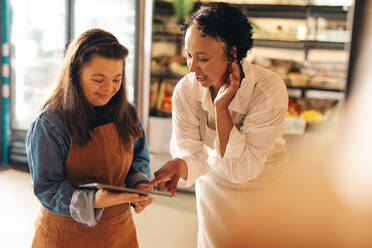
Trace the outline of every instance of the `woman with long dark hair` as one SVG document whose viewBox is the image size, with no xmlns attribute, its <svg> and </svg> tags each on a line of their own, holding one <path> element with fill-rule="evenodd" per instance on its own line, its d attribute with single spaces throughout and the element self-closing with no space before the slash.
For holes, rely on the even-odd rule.
<svg viewBox="0 0 372 248">
<path fill-rule="evenodd" d="M 130 202 L 134 207 L 139 214 L 153 200 L 145 196 L 126 193 L 111 193 L 105 190 L 84 189 L 76 187 L 81 184 L 96 182 L 147 190 L 146 186 L 149 182 L 149 155 L 144 133 L 134 107 L 128 102 L 125 87 L 125 60 L 129 52 L 112 34 L 100 29 L 91 29 L 78 36 L 67 48 L 62 66 L 54 90 L 43 105 L 39 114 L 31 125 L 26 138 L 27 155 L 35 194 L 41 203 L 42 207 L 36 222 L 33 247 L 138 247 L 136 232 L 129 206 Z"/>
</svg>

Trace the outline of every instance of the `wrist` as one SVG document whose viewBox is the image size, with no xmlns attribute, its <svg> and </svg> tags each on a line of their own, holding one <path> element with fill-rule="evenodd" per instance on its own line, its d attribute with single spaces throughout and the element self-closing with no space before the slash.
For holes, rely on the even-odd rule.
<svg viewBox="0 0 372 248">
<path fill-rule="evenodd" d="M 216 116 L 217 114 L 218 113 L 225 113 L 229 112 L 228 107 L 228 105 L 224 104 L 215 104 L 214 108 Z"/>
<path fill-rule="evenodd" d="M 93 207 L 95 208 L 99 208 L 96 197 L 97 195 L 97 191 L 95 191 L 95 193 L 93 195 Z"/>
<path fill-rule="evenodd" d="M 176 158 L 175 160 L 177 163 L 179 168 L 180 176 L 182 179 L 186 180 L 188 175 L 188 170 L 186 161 L 180 158 Z"/>
</svg>

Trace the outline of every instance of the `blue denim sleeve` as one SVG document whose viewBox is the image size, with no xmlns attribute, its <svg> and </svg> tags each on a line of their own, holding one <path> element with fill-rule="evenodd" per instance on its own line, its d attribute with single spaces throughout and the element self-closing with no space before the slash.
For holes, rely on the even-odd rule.
<svg viewBox="0 0 372 248">
<path fill-rule="evenodd" d="M 54 213 L 71 217 L 80 223 L 89 226 L 93 226 L 98 223 L 104 209 L 100 208 L 95 209 L 93 205 L 95 190 L 80 190 L 75 188 L 70 181 L 66 179 L 65 172 L 65 165 L 68 155 L 70 139 L 64 128 L 61 120 L 50 110 L 47 119 L 39 117 L 33 122 L 26 136 L 26 149 L 29 168 L 32 177 L 34 193 L 39 200 L 43 207 Z M 54 122 L 51 125 L 50 121 Z"/>
<path fill-rule="evenodd" d="M 143 135 L 142 137 L 138 137 L 134 140 L 133 155 L 133 160 L 127 176 L 125 182 L 126 186 L 132 188 L 141 183 L 149 183 L 150 173 L 150 169 L 149 164 L 150 160 L 148 147 L 144 130 L 140 122 L 139 123 L 141 130 L 142 128 Z"/>
<path fill-rule="evenodd" d="M 26 149 L 28 162 L 32 179 L 34 192 L 41 203 L 46 209 L 55 213 L 66 216 L 71 216 L 70 211 L 70 205 L 72 196 L 75 188 L 70 181 L 65 179 L 65 162 L 68 152 L 68 146 L 66 149 L 66 141 L 61 133 L 56 130 L 52 125 L 48 125 L 48 120 L 37 118 L 33 123 L 26 136 Z"/>
</svg>

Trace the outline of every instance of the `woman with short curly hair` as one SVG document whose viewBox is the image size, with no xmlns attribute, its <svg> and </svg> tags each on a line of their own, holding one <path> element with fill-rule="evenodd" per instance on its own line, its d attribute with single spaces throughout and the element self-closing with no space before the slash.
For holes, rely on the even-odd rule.
<svg viewBox="0 0 372 248">
<path fill-rule="evenodd" d="M 200 8 L 190 15 L 181 29 L 185 32 L 185 49 L 190 73 L 181 79 L 174 90 L 172 115 L 173 127 L 170 150 L 173 158 L 157 171 L 151 185 L 158 184 L 159 189 L 175 192 L 177 186 L 191 186 L 195 181 L 195 186 L 199 227 L 198 232 L 198 247 L 248 247 L 252 238 L 252 231 L 260 227 L 252 224 L 256 215 L 260 210 L 273 208 L 264 193 L 271 190 L 270 183 L 278 178 L 282 170 L 286 165 L 287 157 L 283 137 L 285 115 L 288 103 L 288 97 L 285 84 L 278 75 L 271 71 L 249 63 L 246 56 L 253 44 L 251 27 L 245 15 L 230 4 L 222 3 L 202 4 Z"/>
</svg>

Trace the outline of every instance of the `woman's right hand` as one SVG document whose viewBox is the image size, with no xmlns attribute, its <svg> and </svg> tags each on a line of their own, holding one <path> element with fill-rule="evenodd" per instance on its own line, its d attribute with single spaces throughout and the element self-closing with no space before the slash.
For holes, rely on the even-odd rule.
<svg viewBox="0 0 372 248">
<path fill-rule="evenodd" d="M 151 187 L 157 184 L 158 184 L 158 190 L 171 192 L 174 197 L 176 194 L 176 189 L 180 178 L 187 179 L 188 172 L 186 163 L 183 159 L 177 158 L 174 159 L 169 161 L 164 165 L 157 171 L 154 173 L 155 177 L 147 186 L 147 187 Z"/>
<path fill-rule="evenodd" d="M 145 196 L 133 193 L 113 193 L 108 191 L 104 189 L 100 189 L 95 193 L 94 200 L 94 208 L 103 208 L 112 206 L 125 203 L 134 203 L 143 201 L 148 200 L 148 196 Z"/>
<path fill-rule="evenodd" d="M 220 88 L 214 100 L 214 106 L 217 108 L 227 108 L 235 95 L 240 86 L 240 82 L 241 78 L 240 73 L 240 69 L 239 64 L 235 61 L 231 63 L 231 72 L 230 72 L 228 81 L 223 84 Z"/>
</svg>

